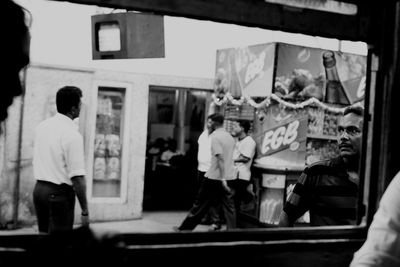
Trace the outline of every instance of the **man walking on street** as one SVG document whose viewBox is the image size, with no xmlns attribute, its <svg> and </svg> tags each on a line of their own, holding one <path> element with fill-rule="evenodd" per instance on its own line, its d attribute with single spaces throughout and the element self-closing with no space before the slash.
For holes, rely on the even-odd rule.
<svg viewBox="0 0 400 267">
<path fill-rule="evenodd" d="M 33 193 L 33 199 L 40 233 L 49 233 L 72 230 L 73 228 L 74 217 L 75 195 L 77 196 L 81 209 L 81 217 L 82 225 L 87 226 L 89 223 L 89 217 L 86 190 L 83 138 L 73 120 L 79 116 L 81 105 L 82 92 L 79 88 L 72 86 L 65 86 L 58 91 L 56 97 L 56 104 L 58 113 L 54 116 L 40 123 L 35 130 L 33 162 L 34 177 L 37 181 Z"/>
<path fill-rule="evenodd" d="M 212 130 L 211 129 L 211 124 L 207 123 L 206 128 L 201 134 L 198 139 L 198 153 L 197 157 L 198 163 L 198 178 L 197 176 L 198 188 L 200 189 L 205 177 L 206 172 L 208 171 L 211 165 L 211 139 L 210 135 Z M 210 230 L 221 230 L 221 223 L 220 216 L 221 212 L 220 203 L 213 203 L 209 209 L 209 211 L 202 220 L 201 223 L 207 224 L 211 225 Z"/>
<path fill-rule="evenodd" d="M 220 203 L 222 207 L 226 221 L 227 229 L 231 229 L 236 228 L 236 214 L 233 199 L 233 190 L 228 186 L 228 182 L 235 179 L 235 173 L 233 159 L 233 153 L 235 142 L 233 138 L 223 127 L 224 116 L 220 114 L 211 114 L 208 118 L 207 125 L 211 130 L 211 163 L 210 167 L 206 173 L 205 178 L 202 184 L 197 197 L 189 213 L 181 224 L 176 230 L 193 230 L 201 221 L 204 216 L 209 210 L 214 203 Z"/>
</svg>

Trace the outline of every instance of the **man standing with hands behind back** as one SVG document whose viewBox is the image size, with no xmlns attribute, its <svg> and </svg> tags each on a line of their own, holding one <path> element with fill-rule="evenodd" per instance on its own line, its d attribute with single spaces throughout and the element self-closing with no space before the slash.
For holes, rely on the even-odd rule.
<svg viewBox="0 0 400 267">
<path fill-rule="evenodd" d="M 254 193 L 252 192 L 251 175 L 251 167 L 255 154 L 256 148 L 256 144 L 252 137 L 248 134 L 251 127 L 250 121 L 244 120 L 239 120 L 233 124 L 232 135 L 237 138 L 236 142 L 233 156 L 234 158 L 234 162 L 237 174 L 237 179 L 234 180 L 234 188 L 235 192 L 234 196 L 235 204 L 237 215 L 239 215 L 242 202 L 249 203 L 254 197 Z"/>
<path fill-rule="evenodd" d="M 40 123 L 35 130 L 33 162 L 34 177 L 37 181 L 33 193 L 33 199 L 40 233 L 50 233 L 62 231 L 68 231 L 73 229 L 74 216 L 75 196 L 77 196 L 81 209 L 81 217 L 82 225 L 89 226 L 89 216 L 86 189 L 83 138 L 73 120 L 79 116 L 81 105 L 82 92 L 79 88 L 72 86 L 66 86 L 58 90 L 56 97 L 56 104 L 58 113 L 54 116 Z"/>
</svg>

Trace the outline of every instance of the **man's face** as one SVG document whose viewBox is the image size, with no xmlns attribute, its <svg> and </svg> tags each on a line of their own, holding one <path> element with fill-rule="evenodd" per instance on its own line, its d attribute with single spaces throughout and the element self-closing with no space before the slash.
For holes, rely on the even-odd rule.
<svg viewBox="0 0 400 267">
<path fill-rule="evenodd" d="M 214 129 L 214 124 L 212 120 L 210 119 L 208 119 L 207 122 L 206 126 L 209 133 L 212 133 Z"/>
<path fill-rule="evenodd" d="M 359 156 L 361 150 L 362 136 L 362 125 L 363 118 L 353 113 L 349 113 L 342 118 L 338 126 L 339 135 L 338 138 L 338 143 L 341 156 L 346 158 L 357 157 Z"/>
<path fill-rule="evenodd" d="M 234 122 L 232 126 L 232 133 L 231 131 L 232 136 L 237 137 L 239 137 L 242 133 L 244 131 L 243 129 L 238 122 Z"/>
<path fill-rule="evenodd" d="M 80 101 L 78 106 L 77 107 L 73 107 L 72 109 L 72 113 L 73 119 L 78 118 L 80 114 L 80 111 L 82 106 L 82 102 Z"/>
</svg>

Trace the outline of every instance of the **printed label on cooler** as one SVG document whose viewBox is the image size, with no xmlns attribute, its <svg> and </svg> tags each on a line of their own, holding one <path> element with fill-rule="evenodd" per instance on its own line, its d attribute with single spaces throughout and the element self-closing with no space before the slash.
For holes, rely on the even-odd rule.
<svg viewBox="0 0 400 267">
<path fill-rule="evenodd" d="M 278 174 L 269 174 L 263 173 L 262 176 L 262 187 L 272 188 L 281 189 L 285 188 L 285 183 L 286 175 Z"/>
<path fill-rule="evenodd" d="M 296 143 L 305 140 L 307 132 L 307 118 L 302 118 L 300 119 L 296 119 L 285 124 L 266 131 L 263 135 L 261 145 L 261 152 L 263 156 L 271 155 L 279 151 L 289 148 L 293 151 L 298 147 Z M 295 142 L 296 145 L 290 145 Z"/>
</svg>

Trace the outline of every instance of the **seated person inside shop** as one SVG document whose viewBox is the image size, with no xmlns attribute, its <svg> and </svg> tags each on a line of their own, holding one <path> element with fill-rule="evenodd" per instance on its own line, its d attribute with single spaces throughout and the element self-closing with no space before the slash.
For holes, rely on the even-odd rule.
<svg viewBox="0 0 400 267">
<path fill-rule="evenodd" d="M 146 153 L 146 158 L 148 166 L 148 168 L 149 166 L 151 171 L 155 171 L 157 162 L 159 161 L 161 155 L 166 149 L 166 141 L 162 138 L 158 138 L 153 142 L 148 142 L 148 145 Z"/>
<path fill-rule="evenodd" d="M 174 160 L 179 161 L 175 159 L 177 159 L 180 158 L 176 156 L 183 156 L 183 153 L 178 150 L 177 149 L 177 141 L 174 139 L 169 139 L 167 142 L 167 148 L 161 155 L 160 160 L 165 163 L 167 163 L 171 165 L 176 165 Z"/>
<path fill-rule="evenodd" d="M 318 162 L 305 168 L 288 198 L 280 216 L 279 226 L 288 227 L 294 226 L 296 220 L 309 210 L 310 214 L 310 226 L 354 225 L 356 222 L 356 214 L 359 178 L 359 161 L 362 139 L 363 117 L 364 111 L 363 107 L 356 105 L 345 108 L 343 116 L 340 120 L 338 127 L 338 138 L 339 156 L 330 160 Z"/>
</svg>

